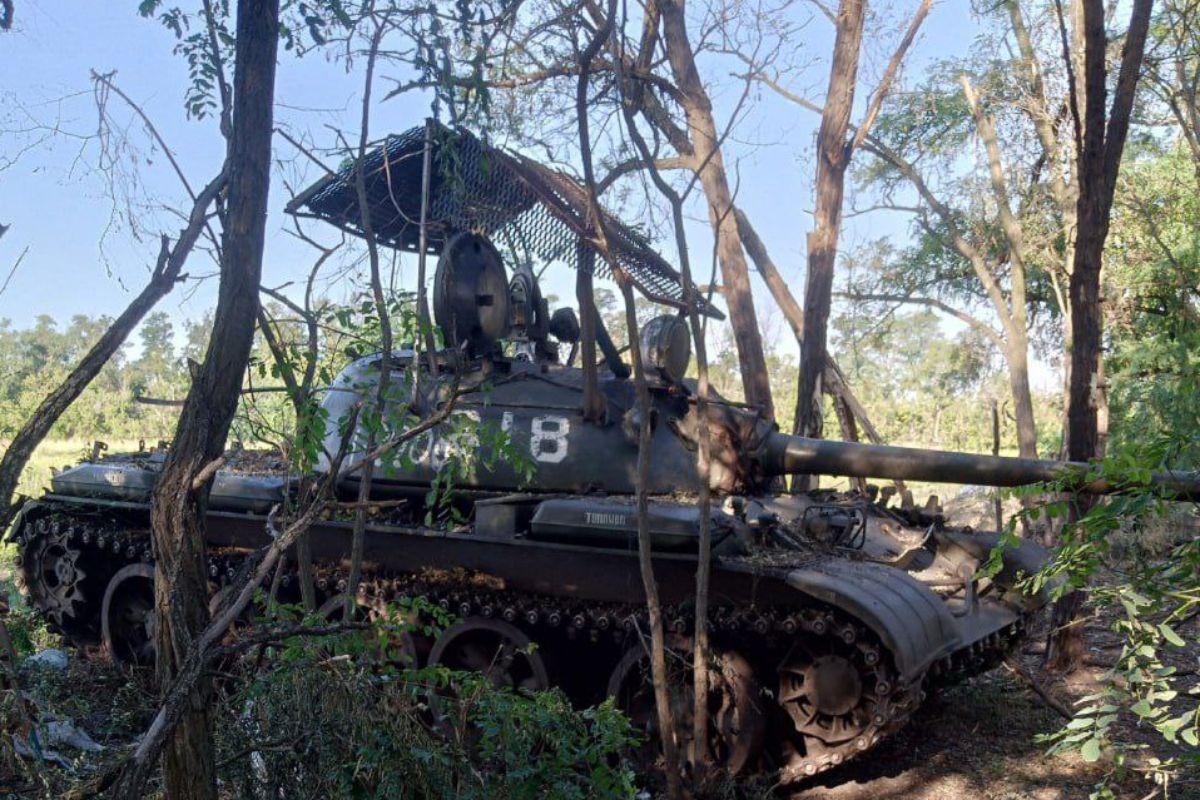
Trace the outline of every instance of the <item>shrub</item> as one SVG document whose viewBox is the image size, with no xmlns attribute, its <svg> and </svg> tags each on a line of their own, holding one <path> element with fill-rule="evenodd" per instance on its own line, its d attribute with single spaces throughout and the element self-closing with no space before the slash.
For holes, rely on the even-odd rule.
<svg viewBox="0 0 1200 800">
<path fill-rule="evenodd" d="M 481 676 L 432 667 L 412 669 L 378 661 L 379 628 L 332 637 L 294 637 L 275 650 L 267 668 L 256 669 L 221 700 L 217 730 L 220 779 L 240 798 L 512 798 L 628 798 L 634 795 L 633 774 L 620 757 L 634 737 L 628 721 L 610 703 L 576 711 L 560 691 L 529 695 L 493 685 Z M 467 727 L 449 725 L 449 718 L 467 720 Z"/>
</svg>

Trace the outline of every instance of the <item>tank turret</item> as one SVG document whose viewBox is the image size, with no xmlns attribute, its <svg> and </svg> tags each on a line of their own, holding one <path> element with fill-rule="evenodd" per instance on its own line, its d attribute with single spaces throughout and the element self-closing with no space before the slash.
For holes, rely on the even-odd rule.
<svg viewBox="0 0 1200 800">
<path fill-rule="evenodd" d="M 448 401 L 447 392 L 456 392 L 451 420 L 400 446 L 375 481 L 378 494 L 423 493 L 451 458 L 469 461 L 457 488 L 487 493 L 522 491 L 617 495 L 633 494 L 640 419 L 633 382 L 611 343 L 599 379 L 600 419 L 587 420 L 583 412 L 583 373 L 576 361 L 578 325 L 550 325 L 551 314 L 533 272 L 523 266 L 508 281 L 501 257 L 486 238 L 470 232 L 451 239 L 438 262 L 433 308 L 445 342 L 459 344 L 435 355 L 434 371 L 410 349 L 391 354 L 391 362 L 398 370 L 391 420 L 397 429 Z M 1006 487 L 1077 477 L 1083 492 L 1106 493 L 1128 488 L 1089 476 L 1089 465 L 805 438 L 781 433 L 754 409 L 713 396 L 702 420 L 693 382 L 685 378 L 691 354 L 688 322 L 681 315 L 660 315 L 645 323 L 640 336 L 652 402 L 652 467 L 646 489 L 652 495 L 697 493 L 703 476 L 696 459 L 701 428 L 708 428 L 711 444 L 710 489 L 728 495 L 767 492 L 777 475 L 807 474 Z M 324 404 L 331 421 L 342 422 L 373 393 L 382 355 L 355 361 L 331 386 Z M 517 461 L 489 458 L 488 448 L 476 447 L 480 437 L 460 434 L 453 416 L 484 431 L 503 432 Z M 1200 498 L 1200 476 L 1160 473 L 1148 480 L 1182 499 Z M 362 446 L 343 462 L 350 485 L 356 482 Z M 331 424 L 326 443 L 326 452 L 338 452 L 344 425 Z M 412 397 L 425 397 L 425 407 L 410 406 Z M 560 348 L 566 345 L 570 354 L 560 360 Z M 425 387 L 415 393 L 410 381 Z"/>
</svg>

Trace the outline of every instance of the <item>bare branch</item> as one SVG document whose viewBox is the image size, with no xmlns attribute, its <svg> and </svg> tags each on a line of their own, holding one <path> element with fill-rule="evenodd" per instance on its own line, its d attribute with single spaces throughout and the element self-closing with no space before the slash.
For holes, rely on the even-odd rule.
<svg viewBox="0 0 1200 800">
<path fill-rule="evenodd" d="M 93 81 L 102 85 L 109 91 L 117 95 L 135 114 L 141 121 L 146 130 L 166 156 L 173 170 L 193 203 L 197 204 L 198 198 L 175 156 L 172 150 L 142 107 L 117 86 L 114 80 L 115 72 L 101 74 L 92 69 L 91 76 Z M 220 240 L 206 219 L 204 229 L 216 252 L 220 253 Z"/>
<path fill-rule="evenodd" d="M 871 97 L 867 112 L 847 150 L 848 157 L 859 147 L 875 122 L 883 102 L 889 94 L 896 75 L 904 58 L 932 5 L 932 0 L 922 0 L 904 36 L 891 57 L 879 84 Z"/>
<path fill-rule="evenodd" d="M 817 8 L 828 21 L 836 25 L 838 20 L 837 16 L 833 10 L 825 3 L 820 0 L 808 0 L 809 4 Z"/>
<path fill-rule="evenodd" d="M 578 57 L 579 69 L 575 106 L 581 157 L 588 204 L 588 217 L 594 229 L 599 251 L 607 261 L 624 298 L 637 406 L 644 420 L 649 418 L 651 408 L 638 334 L 638 325 L 629 275 L 611 253 L 606 222 L 599 203 L 593 164 L 587 105 L 587 81 L 592 62 L 612 34 L 616 20 L 617 0 L 607 0 L 607 9 L 603 22 Z M 636 480 L 637 527 L 639 566 L 651 628 L 650 662 L 655 703 L 665 764 L 667 796 L 673 800 L 681 797 L 678 753 L 672 733 L 675 727 L 666 684 L 665 638 L 658 587 L 654 574 L 648 525 L 647 485 L 650 462 L 650 425 L 641 425 L 639 435 Z M 681 9 L 668 9 L 669 14 L 681 13 Z"/>
<path fill-rule="evenodd" d="M 1051 694 L 1047 688 L 1034 678 L 1015 656 L 1010 656 L 1005 659 L 1004 663 L 1007 669 L 1022 680 L 1026 685 L 1030 687 L 1045 704 L 1064 719 L 1069 720 L 1073 719 L 1075 714 L 1063 701 Z"/>
<path fill-rule="evenodd" d="M 206 220 L 206 210 L 225 183 L 226 171 L 223 167 L 221 174 L 200 192 L 186 226 L 173 247 L 165 235 L 161 238 L 161 247 L 155 268 L 147 285 L 88 351 L 63 382 L 48 394 L 12 441 L 0 460 L 0 530 L 6 529 L 15 511 L 9 503 L 25 465 L 33 451 L 61 416 L 86 388 L 118 349 L 123 345 L 129 334 L 151 308 L 179 281 L 187 277 L 181 272 Z"/>
<path fill-rule="evenodd" d="M 734 212 L 740 236 L 748 254 L 755 265 L 788 323 L 798 343 L 803 341 L 804 314 L 787 284 L 780 274 L 764 244 L 743 211 L 735 205 Z M 870 440 L 876 443 L 883 443 L 883 439 L 859 400 L 853 394 L 840 367 L 832 356 L 828 356 L 822 378 L 822 389 L 840 401 L 863 428 Z"/>
<path fill-rule="evenodd" d="M 368 141 L 371 101 L 376 63 L 381 43 L 388 24 L 387 14 L 374 21 L 375 29 L 371 37 L 367 58 L 361 108 L 360 131 L 355 172 L 355 184 L 360 226 L 367 245 L 370 271 L 370 287 L 380 330 L 380 338 L 383 355 L 379 365 L 373 401 L 376 414 L 383 418 L 389 383 L 393 336 L 387 301 L 383 289 L 378 244 L 375 239 L 370 205 L 366 186 L 365 165 Z M 353 528 L 350 563 L 345 599 L 345 617 L 352 619 L 355 612 L 354 604 L 361 576 L 367 519 L 365 508 L 361 507 L 356 511 Z M 361 479 L 358 489 L 358 503 L 365 504 L 370 498 L 375 458 L 364 459 Z M 368 431 L 367 448 L 373 448 L 377 439 L 376 429 L 373 425 Z"/>
<path fill-rule="evenodd" d="M 1122 60 L 1104 137 L 1104 186 L 1105 196 L 1112 199 L 1136 93 L 1136 85 L 1139 77 L 1153 2 L 1149 0 L 1134 0 L 1129 27 L 1122 53 Z"/>
<path fill-rule="evenodd" d="M 113 79 L 116 73 L 112 72 L 101 74 L 92 69 L 91 74 L 92 80 L 102 85 L 123 100 L 141 121 L 147 131 L 165 155 L 191 200 L 195 202 L 197 197 L 171 149 L 164 140 L 156 127 L 138 103 L 137 103 L 118 87 Z"/>
<path fill-rule="evenodd" d="M 680 156 L 654 159 L 651 155 L 651 159 L 643 158 L 631 159 L 620 163 L 611 169 L 597 184 L 597 193 L 602 195 L 620 178 L 632 173 L 647 169 L 661 171 L 687 169 L 694 169 L 694 159 L 686 156 Z"/>
<path fill-rule="evenodd" d="M 1067 77 L 1069 106 L 1074 124 L 1074 137 L 1076 154 L 1083 151 L 1083 127 L 1078 100 L 1078 82 L 1075 74 L 1062 2 L 1062 0 L 1054 0 L 1061 42 L 1061 53 Z"/>
<path fill-rule="evenodd" d="M 1009 255 L 1011 266 L 1011 289 L 1012 301 L 1010 305 L 1015 324 L 1024 327 L 1026 311 L 1026 273 L 1024 259 L 1025 247 L 1022 226 L 1011 210 L 997 134 L 992 118 L 983 108 L 968 77 L 964 74 L 960 76 L 960 83 L 980 136 L 985 145 L 993 196 L 996 201 L 1000 225 L 1009 243 Z"/>
<path fill-rule="evenodd" d="M 27 254 L 29 250 L 28 244 L 18 256 L 0 288 L 0 297 L 4 294 L 17 270 Z"/>
<path fill-rule="evenodd" d="M 943 301 L 936 298 L 920 296 L 864 293 L 849 293 L 839 292 L 837 296 L 857 302 L 885 302 L 920 305 L 933 308 L 954 317 L 978 330 L 985 335 L 1004 353 L 1007 349 L 1007 345 L 1001 335 L 990 326 L 973 316 L 951 306 Z"/>
<path fill-rule="evenodd" d="M 220 456 L 206 464 L 196 475 L 193 479 L 192 484 L 192 491 L 199 491 L 217 472 L 227 461 L 226 456 Z"/>
<path fill-rule="evenodd" d="M 872 136 L 868 136 L 862 147 L 895 168 L 911 183 L 926 204 L 935 212 L 950 234 L 951 241 L 956 251 L 969 262 L 1001 319 L 1011 320 L 1009 305 L 999 284 L 982 254 L 961 230 L 953 210 L 935 195 L 913 164 Z"/>
</svg>

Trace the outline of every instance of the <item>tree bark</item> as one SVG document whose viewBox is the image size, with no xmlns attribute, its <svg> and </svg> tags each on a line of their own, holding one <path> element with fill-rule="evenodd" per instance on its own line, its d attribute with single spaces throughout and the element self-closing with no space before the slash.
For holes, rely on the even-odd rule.
<svg viewBox="0 0 1200 800">
<path fill-rule="evenodd" d="M 761 408 L 770 420 L 775 417 L 762 341 L 750 287 L 749 272 L 733 212 L 733 200 L 721 150 L 721 143 L 709 96 L 700 79 L 686 25 L 684 0 L 658 0 L 656 5 L 661 16 L 663 37 L 669 62 L 680 92 L 679 99 L 685 111 L 699 181 L 708 202 L 710 223 L 716 240 L 725 298 L 736 343 L 746 401 Z"/>
<path fill-rule="evenodd" d="M 820 439 L 823 432 L 822 379 L 827 357 L 827 329 L 831 305 L 833 277 L 843 204 L 845 173 L 852 151 L 846 140 L 853 107 L 865 14 L 865 0 L 841 0 L 837 17 L 837 27 L 827 96 L 817 137 L 816 202 L 814 229 L 808 236 L 808 271 L 806 279 L 804 333 L 801 352 L 794 431 L 799 435 Z M 797 476 L 793 482 L 793 489 L 806 490 L 815 487 L 815 476 Z"/>
<path fill-rule="evenodd" d="M 1076 159 L 1080 190 L 1077 203 L 1077 237 L 1069 289 L 1072 333 L 1067 418 L 1068 460 L 1085 462 L 1103 456 L 1099 419 L 1106 414 L 1102 362 L 1103 310 L 1101 291 L 1102 257 L 1109 227 L 1112 203 L 1148 31 L 1152 0 L 1134 0 L 1113 102 L 1106 121 L 1107 83 L 1105 12 L 1103 0 L 1081 0 L 1081 35 L 1083 47 L 1083 111 Z M 1082 604 L 1082 593 L 1074 592 L 1055 604 L 1046 658 L 1048 667 L 1062 671 L 1074 670 L 1082 656 L 1082 641 L 1076 619 Z M 1079 515 L 1087 511 L 1086 498 L 1077 498 L 1072 505 Z M 1078 88 L 1073 86 L 1074 104 L 1078 107 Z"/>
<path fill-rule="evenodd" d="M 597 314 L 595 308 L 593 278 L 595 254 L 590 248 L 581 245 L 577 251 L 576 298 L 580 313 L 580 364 L 583 378 L 582 385 L 582 412 L 585 422 L 603 423 L 606 412 L 607 403 L 599 388 L 596 355 Z"/>
<path fill-rule="evenodd" d="M 1081 188 L 1077 209 L 1078 222 L 1074 265 L 1069 287 L 1072 322 L 1071 377 L 1068 400 L 1068 459 L 1087 461 L 1096 456 L 1098 443 L 1096 417 L 1095 388 L 1102 346 L 1102 310 L 1100 296 L 1100 274 L 1103 248 L 1108 228 L 1111 199 L 1104 201 L 1104 136 L 1106 109 L 1106 74 L 1105 55 L 1107 40 L 1102 2 L 1082 1 L 1084 76 L 1084 106 L 1082 150 L 1076 155 Z"/>
<path fill-rule="evenodd" d="M 743 244 L 792 330 L 798 346 L 803 347 L 805 316 L 750 222 L 740 208 L 735 207 L 734 212 Z M 862 406 L 849 387 L 840 368 L 832 356 L 827 355 L 821 382 L 822 391 L 834 398 L 834 405 L 844 441 L 859 441 L 858 424 L 862 425 L 869 439 L 875 443 L 883 443 L 882 439 Z M 867 480 L 862 478 L 853 478 L 850 483 L 863 494 L 867 493 Z M 894 483 L 901 492 L 904 488 L 904 482 L 898 480 Z"/>
<path fill-rule="evenodd" d="M 370 117 L 370 104 L 376 60 L 385 28 L 385 22 L 377 21 L 367 58 L 364 91 L 361 107 L 360 134 L 355 173 L 355 184 L 360 224 L 367 247 L 372 297 L 379 320 L 381 346 L 383 357 L 380 362 L 373 401 L 375 413 L 367 416 L 372 422 L 368 430 L 366 446 L 369 451 L 375 447 L 380 432 L 377 426 L 388 422 L 387 403 L 393 340 L 392 327 L 382 279 L 378 246 L 374 234 L 366 185 L 365 167 Z M 345 619 L 354 620 L 359 583 L 361 579 L 367 520 L 367 509 L 374 475 L 375 459 L 363 461 L 352 533 L 351 558 L 345 598 Z M 428 353 L 431 362 L 436 354 L 430 349 Z M 422 186 L 430 176 L 422 174 Z M 428 163 L 423 159 L 423 170 L 429 169 Z M 436 372 L 431 369 L 431 380 L 436 379 Z M 419 290 L 424 291 L 423 279 Z"/>
<path fill-rule="evenodd" d="M 991 407 L 992 433 L 993 445 L 992 454 L 999 457 L 1001 443 L 999 407 L 996 400 L 992 400 Z M 1003 496 L 1000 489 L 994 489 L 994 510 L 995 528 L 997 533 L 1004 531 L 1003 510 Z"/>
<path fill-rule="evenodd" d="M 1027 333 L 1012 328 L 1008 334 L 1006 358 L 1008 368 L 1010 387 L 1014 403 L 1014 414 L 1016 422 L 1019 455 L 1023 458 L 1038 458 L 1036 423 L 1029 374 Z"/>
<path fill-rule="evenodd" d="M 652 158 L 651 151 L 638 129 L 631 105 L 626 103 L 623 108 L 627 129 L 637 149 L 648 165 L 649 174 L 657 189 L 670 202 L 681 275 L 688 304 L 687 312 L 696 354 L 697 372 L 696 413 L 700 419 L 697 464 L 700 487 L 698 501 L 700 520 L 696 578 L 694 635 L 692 659 L 693 669 L 693 784 L 698 787 L 704 779 L 708 762 L 709 712 L 709 595 L 711 571 L 711 436 L 707 426 L 710 383 L 706 342 L 706 327 L 702 322 L 695 303 L 697 293 L 692 273 L 684 219 L 683 198 L 663 178 Z"/>
<path fill-rule="evenodd" d="M 154 492 L 151 517 L 155 550 L 156 674 L 160 687 L 169 687 L 196 637 L 207 624 L 207 578 L 204 562 L 205 518 L 211 481 L 196 481 L 206 467 L 221 456 L 237 405 L 256 325 L 270 173 L 275 67 L 279 33 L 279 0 L 245 0 L 238 4 L 233 119 L 228 160 L 228 202 L 224 222 L 219 294 L 207 353 L 184 403 L 171 451 Z M 187 707 L 163 754 L 163 787 L 169 800 L 216 800 L 216 775 L 209 714 L 210 685 L 200 678 L 189 695 Z"/>
<path fill-rule="evenodd" d="M 1082 0 L 1082 24 L 1085 95 L 1082 146 L 1077 155 L 1080 190 L 1077 208 L 1077 238 L 1070 287 L 1072 333 L 1071 372 L 1068 413 L 1069 459 L 1086 460 L 1102 455 L 1097 419 L 1103 396 L 1103 382 L 1101 366 L 1103 315 L 1100 280 L 1103 250 L 1108 232 L 1113 198 L 1148 30 L 1152 0 L 1135 0 L 1112 107 L 1106 122 L 1106 54 L 1105 9 L 1101 0 Z"/>
<path fill-rule="evenodd" d="M 734 213 L 739 233 L 747 253 L 756 267 L 789 325 L 798 345 L 802 344 L 805 316 L 749 219 L 741 209 L 735 206 Z M 833 358 L 827 356 L 822 382 L 823 391 L 835 397 L 862 429 L 872 443 L 883 444 L 883 440 L 863 407 L 848 385 L 840 367 Z"/>
</svg>

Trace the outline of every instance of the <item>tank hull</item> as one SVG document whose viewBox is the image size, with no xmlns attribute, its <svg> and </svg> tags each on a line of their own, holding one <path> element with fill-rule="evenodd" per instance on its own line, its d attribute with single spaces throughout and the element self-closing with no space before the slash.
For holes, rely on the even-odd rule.
<svg viewBox="0 0 1200 800">
<path fill-rule="evenodd" d="M 724 766 L 746 772 L 780 764 L 782 780 L 801 779 L 860 755 L 909 719 L 929 681 L 968 675 L 993 666 L 1020 637 L 1037 598 L 1018 599 L 1004 588 L 980 594 L 968 578 L 957 588 L 946 586 L 947 565 L 912 563 L 908 569 L 832 553 L 763 560 L 751 554 L 714 554 L 709 629 L 716 651 L 741 660 L 749 677 L 739 696 L 753 695 L 755 722 L 729 749 L 737 758 Z M 445 609 L 471 631 L 510 630 L 538 644 L 549 684 L 561 686 L 577 703 L 594 703 L 616 692 L 648 625 L 637 553 L 632 543 L 602 546 L 534 539 L 526 535 L 482 535 L 479 531 L 449 532 L 413 524 L 372 524 L 364 540 L 364 597 L 374 603 L 421 596 Z M 48 539 L 59 541 L 85 576 L 55 623 L 78 642 L 102 640 L 115 657 L 137 646 L 113 637 L 107 618 L 128 582 L 152 574 L 146 503 L 52 494 L 25 507 L 16 529 L 28 586 L 38 582 L 37 556 Z M 844 668 L 858 671 L 868 715 L 855 711 L 839 723 L 854 733 L 827 740 L 796 722 L 812 711 L 776 702 L 788 673 L 780 669 L 800 650 L 827 639 L 843 650 Z M 244 558 L 270 542 L 264 514 L 228 509 L 209 512 L 206 541 L 214 597 L 230 582 Z M 668 633 L 679 643 L 692 632 L 696 553 L 660 551 L 653 558 Z M 352 538 L 351 522 L 319 521 L 308 532 L 316 568 L 318 603 L 336 606 Z M 924 543 L 924 550 L 955 552 L 961 563 L 979 565 L 996 537 L 947 531 Z M 416 659 L 445 658 L 440 639 L 413 645 Z M 298 575 L 287 573 L 280 588 L 283 600 L 298 601 Z M 1010 557 L 1035 567 L 1041 555 L 1033 548 Z M 762 497 L 759 502 L 787 507 L 798 499 Z M 878 558 L 878 541 L 863 549 Z M 35 604 L 46 598 L 31 590 Z"/>
</svg>

